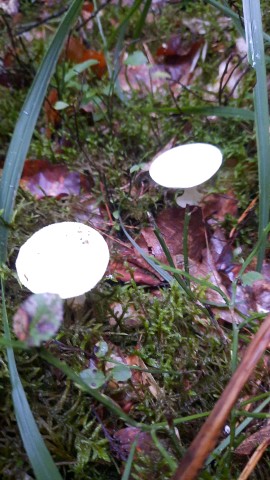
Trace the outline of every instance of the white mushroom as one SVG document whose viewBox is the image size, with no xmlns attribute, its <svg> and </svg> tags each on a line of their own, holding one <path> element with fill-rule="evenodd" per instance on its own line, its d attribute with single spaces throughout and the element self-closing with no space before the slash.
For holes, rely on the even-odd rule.
<svg viewBox="0 0 270 480">
<path fill-rule="evenodd" d="M 177 201 L 179 205 L 184 206 L 187 204 L 197 204 L 200 194 L 195 187 L 203 183 L 212 177 L 220 167 L 222 162 L 222 153 L 217 147 L 210 144 L 202 143 L 193 143 L 179 146 L 166 151 L 155 158 L 150 167 L 149 173 L 153 180 L 160 185 L 169 188 L 176 188 L 189 189 Z"/>
<path fill-rule="evenodd" d="M 63 222 L 46 226 L 35 233 L 24 243 L 20 249 L 16 262 L 16 267 L 18 276 L 21 283 L 34 293 L 56 293 L 63 298 L 69 298 L 78 296 L 92 289 L 102 278 L 106 270 L 109 260 L 109 250 L 107 244 L 100 233 L 88 226 L 77 222 Z"/>
</svg>

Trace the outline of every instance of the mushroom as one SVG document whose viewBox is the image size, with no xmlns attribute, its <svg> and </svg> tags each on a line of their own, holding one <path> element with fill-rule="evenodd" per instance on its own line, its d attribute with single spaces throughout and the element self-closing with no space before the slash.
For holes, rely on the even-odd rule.
<svg viewBox="0 0 270 480">
<path fill-rule="evenodd" d="M 209 179 L 215 174 L 222 164 L 222 153 L 216 146 L 205 143 L 192 143 L 179 146 L 166 151 L 154 159 L 150 167 L 149 172 L 152 179 L 160 185 L 169 188 L 185 189 L 183 195 L 177 198 L 177 204 L 184 207 L 188 204 L 192 205 L 197 203 L 203 195 L 195 188 Z"/>
<path fill-rule="evenodd" d="M 21 246 L 16 262 L 16 267 L 19 281 L 33 293 L 50 293 L 57 294 L 64 299 L 78 296 L 92 289 L 102 278 L 106 270 L 109 260 L 109 249 L 102 235 L 92 228 L 84 224 L 76 222 L 62 222 L 46 226 L 35 233 Z"/>
</svg>

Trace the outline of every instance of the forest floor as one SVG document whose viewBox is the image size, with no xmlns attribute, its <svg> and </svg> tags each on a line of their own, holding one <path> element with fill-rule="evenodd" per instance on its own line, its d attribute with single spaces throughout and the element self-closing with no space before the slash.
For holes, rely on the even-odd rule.
<svg viewBox="0 0 270 480">
<path fill-rule="evenodd" d="M 49 87 L 25 163 L 9 239 L 6 300 L 10 319 L 30 293 L 17 282 L 15 263 L 19 249 L 32 233 L 51 223 L 67 221 L 82 222 L 98 230 L 108 243 L 111 255 L 107 273 L 94 289 L 78 298 L 66 300 L 64 320 L 56 336 L 39 348 L 16 349 L 17 365 L 34 417 L 63 478 L 80 480 L 125 479 L 170 479 L 198 431 L 222 394 L 247 346 L 270 309 L 270 265 L 267 256 L 261 275 L 256 272 L 256 259 L 252 252 L 258 238 L 258 185 L 256 139 L 253 117 L 254 73 L 248 63 L 246 45 L 232 18 L 206 1 L 154 2 L 111 1 L 95 5 L 85 1 L 79 20 L 69 36 Z M 43 55 L 60 21 L 66 2 L 21 2 L 19 11 L 10 15 L 1 11 L 2 36 L 0 42 L 2 65 L 0 72 L 1 161 L 2 165 L 19 112 Z M 238 478 L 254 449 L 269 437 L 268 406 L 260 407 L 269 397 L 269 357 L 266 353 L 240 395 L 217 440 L 221 448 L 214 460 L 204 467 L 197 478 L 225 480 Z M 194 142 L 214 144 L 223 152 L 223 163 L 218 173 L 202 187 L 199 204 L 184 208 L 175 203 L 182 190 L 160 187 L 149 177 L 149 167 L 154 157 L 171 147 Z M 16 425 L 5 351 L 1 350 L 0 427 L 0 469 L 2 479 L 30 480 L 34 477 Z M 89 386 L 104 394 L 118 405 L 133 423 L 126 421 L 86 392 L 42 356 L 44 349 L 78 373 L 87 371 Z M 249 478 L 269 478 L 269 457 L 266 452 Z M 269 30 L 269 6 L 263 4 L 265 31 Z M 241 15 L 241 2 L 229 2 L 235 15 Z M 150 257 L 163 268 L 160 274 L 149 261 Z M 250 421 L 240 434 L 236 430 L 248 417 Z M 242 266 L 251 253 L 251 260 L 243 272 Z M 125 468 L 129 458 L 131 462 L 128 478 Z"/>
</svg>

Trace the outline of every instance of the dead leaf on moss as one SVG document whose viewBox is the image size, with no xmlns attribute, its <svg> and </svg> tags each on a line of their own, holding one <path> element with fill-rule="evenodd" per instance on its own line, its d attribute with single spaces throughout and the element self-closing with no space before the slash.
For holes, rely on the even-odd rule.
<svg viewBox="0 0 270 480">
<path fill-rule="evenodd" d="M 28 191 L 39 200 L 45 196 L 58 197 L 65 195 L 79 195 L 82 190 L 88 188 L 88 180 L 78 172 L 70 171 L 66 165 L 58 164 L 59 165 L 53 164 L 45 160 L 27 160 L 25 163 L 20 184 L 21 188 Z"/>
<path fill-rule="evenodd" d="M 114 449 L 118 454 L 117 456 L 122 460 L 127 460 L 132 445 L 135 441 L 137 442 L 136 451 L 136 456 L 141 454 L 150 456 L 151 454 L 151 458 L 155 453 L 155 459 L 159 455 L 157 450 L 154 444 L 150 434 L 146 432 L 142 432 L 139 428 L 135 427 L 126 427 L 115 432 L 113 438 L 118 443 L 118 447 Z"/>
<path fill-rule="evenodd" d="M 105 73 L 106 73 L 107 69 L 106 60 L 103 52 L 90 49 L 85 47 L 82 40 L 78 37 L 70 36 L 67 43 L 64 53 L 63 58 L 77 64 L 82 63 L 88 60 L 95 60 L 99 63 L 90 67 L 92 71 L 96 74 L 98 78 L 102 78 Z"/>
<path fill-rule="evenodd" d="M 150 392 L 155 398 L 159 398 L 163 395 L 162 390 L 158 385 L 153 376 L 150 372 L 137 370 L 132 370 L 132 382 L 135 387 L 141 385 L 147 388 Z M 137 366 L 143 370 L 147 370 L 147 367 L 143 361 L 139 356 L 135 355 L 130 355 L 126 357 L 126 361 L 127 365 L 132 366 Z"/>
<path fill-rule="evenodd" d="M 270 442 L 270 423 L 266 426 L 262 427 L 257 431 L 246 438 L 243 441 L 236 449 L 234 453 L 240 455 L 249 455 L 263 442 L 268 439 Z"/>
<path fill-rule="evenodd" d="M 163 280 L 159 277 L 157 273 L 153 270 L 143 258 L 135 249 L 127 244 L 126 247 L 118 243 L 114 253 L 112 254 L 108 269 L 108 273 L 112 275 L 120 281 L 127 282 L 134 278 L 135 282 L 139 284 L 143 284 L 151 286 L 157 286 L 161 284 Z"/>
</svg>

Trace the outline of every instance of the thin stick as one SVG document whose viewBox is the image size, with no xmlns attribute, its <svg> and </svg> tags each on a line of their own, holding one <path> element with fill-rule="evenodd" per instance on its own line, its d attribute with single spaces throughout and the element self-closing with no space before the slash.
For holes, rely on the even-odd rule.
<svg viewBox="0 0 270 480">
<path fill-rule="evenodd" d="M 266 438 L 257 448 L 247 463 L 246 466 L 239 477 L 238 480 L 247 480 L 250 475 L 258 463 L 263 454 L 269 445 L 270 443 L 270 439 Z"/>
<path fill-rule="evenodd" d="M 218 437 L 225 422 L 238 397 L 240 392 L 252 373 L 254 369 L 268 345 L 270 341 L 270 315 L 268 315 L 260 327 L 247 349 L 241 362 L 214 408 L 184 456 L 172 480 L 191 480 L 195 479 L 199 471 L 202 467 L 207 457 L 217 443 Z"/>
</svg>

